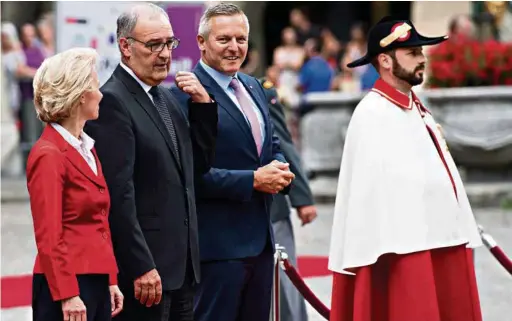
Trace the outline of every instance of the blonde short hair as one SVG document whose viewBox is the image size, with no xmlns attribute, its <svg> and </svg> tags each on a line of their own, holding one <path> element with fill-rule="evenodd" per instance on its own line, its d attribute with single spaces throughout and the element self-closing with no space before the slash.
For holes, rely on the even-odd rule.
<svg viewBox="0 0 512 321">
<path fill-rule="evenodd" d="M 48 123 L 61 121 L 69 117 L 73 111 L 79 105 L 80 97 L 84 92 L 92 90 L 96 88 L 92 75 L 98 59 L 98 54 L 93 48 L 73 48 L 46 59 L 44 61 L 37 71 L 33 81 L 34 95 L 34 102 L 38 118 L 42 121 Z"/>
</svg>

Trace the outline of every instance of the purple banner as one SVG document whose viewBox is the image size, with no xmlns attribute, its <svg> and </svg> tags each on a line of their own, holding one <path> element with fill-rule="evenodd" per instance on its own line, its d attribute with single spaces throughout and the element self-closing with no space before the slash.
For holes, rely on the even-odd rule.
<svg viewBox="0 0 512 321">
<path fill-rule="evenodd" d="M 175 37 L 180 38 L 180 45 L 172 53 L 172 61 L 170 74 L 166 82 L 173 82 L 176 72 L 181 71 L 191 71 L 199 60 L 200 58 L 200 53 L 196 39 L 200 18 L 205 8 L 203 4 L 183 3 L 170 3 L 163 7 L 169 15 Z"/>
</svg>

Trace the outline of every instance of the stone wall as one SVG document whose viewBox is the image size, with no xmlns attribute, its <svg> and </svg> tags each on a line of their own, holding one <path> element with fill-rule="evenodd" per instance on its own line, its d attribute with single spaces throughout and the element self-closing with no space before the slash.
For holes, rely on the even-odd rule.
<svg viewBox="0 0 512 321">
<path fill-rule="evenodd" d="M 442 125 L 446 138 L 454 158 L 459 166 L 484 170 L 495 169 L 508 175 L 512 178 L 512 146 L 512 87 L 476 87 L 472 88 L 463 88 L 428 90 L 421 91 L 419 95 L 424 103 L 432 112 L 437 121 Z M 341 159 L 346 131 L 353 111 L 363 94 L 327 93 L 313 94 L 306 97 L 307 101 L 315 106 L 315 110 L 305 116 L 301 122 L 302 151 L 303 161 L 308 171 L 318 173 L 334 173 L 338 171 Z"/>
</svg>

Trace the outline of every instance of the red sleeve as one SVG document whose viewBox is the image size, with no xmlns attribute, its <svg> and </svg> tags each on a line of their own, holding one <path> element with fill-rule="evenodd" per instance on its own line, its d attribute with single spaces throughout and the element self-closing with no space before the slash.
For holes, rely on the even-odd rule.
<svg viewBox="0 0 512 321">
<path fill-rule="evenodd" d="M 53 300 L 57 301 L 79 295 L 78 282 L 75 273 L 71 270 L 66 240 L 62 238 L 63 224 L 63 210 L 62 199 L 65 176 L 65 168 L 61 151 L 52 146 L 39 146 L 34 149 L 29 158 L 27 168 L 27 184 L 30 197 L 30 202 L 33 219 L 35 236 L 38 253 L 43 271 L 48 283 Z"/>
<path fill-rule="evenodd" d="M 114 273 L 109 275 L 109 285 L 117 285 L 118 283 L 117 277 L 117 273 Z"/>
</svg>

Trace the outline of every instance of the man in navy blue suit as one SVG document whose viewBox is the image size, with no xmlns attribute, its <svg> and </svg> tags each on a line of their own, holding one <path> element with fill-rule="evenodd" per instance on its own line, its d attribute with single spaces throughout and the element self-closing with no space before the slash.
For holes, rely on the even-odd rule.
<svg viewBox="0 0 512 321">
<path fill-rule="evenodd" d="M 238 71 L 246 56 L 248 45 L 249 25 L 246 15 L 235 5 L 222 3 L 208 8 L 201 18 L 197 40 L 201 51 L 201 59 L 193 72 L 218 105 L 218 130 L 213 168 L 205 175 L 196 179 L 196 192 L 201 264 L 201 280 L 197 289 L 194 309 L 196 321 L 262 321 L 269 319 L 272 285 L 274 243 L 270 218 L 270 211 L 273 194 L 285 193 L 294 176 L 280 151 L 279 140 L 274 135 L 264 90 L 258 80 Z M 180 96 L 185 109 L 188 97 L 175 87 L 172 92 Z"/>
</svg>

